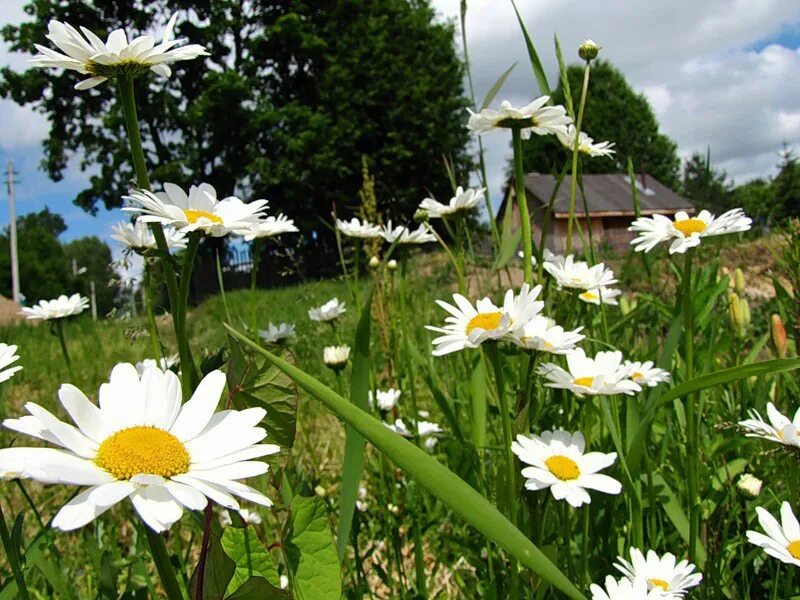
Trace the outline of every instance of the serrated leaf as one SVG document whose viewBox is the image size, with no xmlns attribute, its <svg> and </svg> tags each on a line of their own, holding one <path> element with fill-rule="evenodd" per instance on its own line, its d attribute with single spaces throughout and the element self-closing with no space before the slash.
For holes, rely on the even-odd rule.
<svg viewBox="0 0 800 600">
<path fill-rule="evenodd" d="M 265 547 L 260 542 L 254 530 L 250 527 L 240 528 L 227 527 L 224 532 L 220 543 L 227 556 L 234 562 L 235 566 L 233 574 L 227 588 L 227 594 L 231 594 L 240 588 L 252 577 L 262 577 L 273 585 L 279 585 L 279 576 L 271 556 Z"/>
</svg>

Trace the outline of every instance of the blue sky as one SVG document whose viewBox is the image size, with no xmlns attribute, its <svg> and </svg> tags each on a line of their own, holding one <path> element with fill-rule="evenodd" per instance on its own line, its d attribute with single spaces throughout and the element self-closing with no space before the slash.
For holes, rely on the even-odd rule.
<svg viewBox="0 0 800 600">
<path fill-rule="evenodd" d="M 664 131 L 677 141 L 682 157 L 711 145 L 716 167 L 725 169 L 737 182 L 773 174 L 783 142 L 800 146 L 800 111 L 795 99 L 800 97 L 800 5 L 782 0 L 704 0 L 660 0 L 642 4 L 640 0 L 615 0 L 609 4 L 570 0 L 555 2 L 517 1 L 554 85 L 556 70 L 555 56 L 549 43 L 555 30 L 566 53 L 590 36 L 603 46 L 603 55 L 621 68 L 632 84 L 650 98 Z M 100 209 L 94 218 L 71 203 L 77 192 L 84 188 L 89 176 L 72 163 L 61 182 L 52 182 L 38 169 L 41 158 L 41 141 L 48 131 L 44 118 L 7 100 L 0 100 L 0 158 L 3 167 L 12 158 L 18 171 L 17 214 L 41 210 L 45 206 L 63 215 L 68 225 L 65 241 L 89 234 L 107 238 L 111 224 L 122 218 L 121 212 Z M 470 1 L 467 26 L 477 96 L 481 98 L 504 68 L 518 60 L 518 66 L 495 101 L 507 98 L 515 104 L 526 104 L 535 93 L 524 45 L 510 3 Z M 508 137 L 498 133 L 485 138 L 492 196 L 497 200 L 509 149 Z M 3 22 L 20 22 L 25 16 L 21 9 L 25 0 L 3 0 Z M 459 0 L 433 0 L 443 19 L 458 17 Z M 0 62 L 22 70 L 27 57 L 11 54 L 0 43 Z M 8 225 L 5 191 L 0 189 L 0 227 Z M 89 93 L 113 93 L 109 86 Z"/>
</svg>

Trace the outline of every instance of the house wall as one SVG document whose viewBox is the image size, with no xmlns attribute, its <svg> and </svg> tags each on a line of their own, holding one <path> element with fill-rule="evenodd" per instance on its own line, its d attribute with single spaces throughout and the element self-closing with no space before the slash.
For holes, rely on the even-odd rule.
<svg viewBox="0 0 800 600">
<path fill-rule="evenodd" d="M 607 245 L 617 252 L 625 252 L 630 248 L 629 243 L 635 235 L 627 230 L 632 220 L 628 217 L 592 217 L 590 220 L 592 237 L 595 247 Z M 552 245 L 548 244 L 552 251 L 562 254 L 566 248 L 567 218 L 562 218 L 555 221 Z M 585 217 L 578 216 L 573 226 L 573 235 L 572 248 L 577 250 L 582 248 L 581 236 L 576 227 L 580 227 L 588 244 L 588 236 Z"/>
</svg>

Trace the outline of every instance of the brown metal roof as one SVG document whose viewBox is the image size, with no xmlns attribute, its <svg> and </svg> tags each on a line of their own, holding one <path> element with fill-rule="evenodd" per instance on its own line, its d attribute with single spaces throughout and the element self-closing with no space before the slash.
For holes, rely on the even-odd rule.
<svg viewBox="0 0 800 600">
<path fill-rule="evenodd" d="M 634 212 L 631 185 L 626 175 L 618 174 L 584 174 L 582 177 L 589 213 L 596 216 L 633 216 Z M 644 179 L 646 185 L 642 186 L 642 177 L 637 175 L 638 196 L 641 214 L 671 214 L 683 209 L 690 213 L 695 211 L 691 202 L 675 193 L 648 174 Z M 547 206 L 555 186 L 555 178 L 551 175 L 533 173 L 525 175 L 525 185 L 530 203 L 536 202 Z M 566 218 L 569 213 L 569 193 L 571 176 L 567 175 L 561 184 L 553 206 L 553 213 L 556 218 Z M 583 213 L 583 201 L 579 188 L 576 199 L 576 211 Z"/>
</svg>

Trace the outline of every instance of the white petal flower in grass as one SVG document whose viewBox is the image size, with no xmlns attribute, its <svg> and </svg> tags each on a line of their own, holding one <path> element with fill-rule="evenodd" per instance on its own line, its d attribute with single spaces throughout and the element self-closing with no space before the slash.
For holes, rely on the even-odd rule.
<svg viewBox="0 0 800 600">
<path fill-rule="evenodd" d="M 420 438 L 430 438 L 443 432 L 442 428 L 438 424 L 427 421 L 420 421 L 416 423 L 417 432 Z M 387 428 L 404 437 L 409 438 L 413 437 L 413 430 L 414 424 L 407 425 L 403 419 L 397 418 L 394 424 L 384 423 Z"/>
<path fill-rule="evenodd" d="M 598 288 L 584 291 L 578 294 L 578 296 L 583 302 L 598 305 L 602 304 L 613 305 L 618 305 L 618 301 L 617 298 L 622 295 L 622 291 L 617 289 L 610 288 L 603 286 Z"/>
<path fill-rule="evenodd" d="M 484 196 L 485 188 L 476 189 L 470 188 L 464 189 L 460 186 L 458 186 L 453 197 L 450 200 L 448 204 L 443 204 L 431 198 L 426 198 L 419 204 L 419 209 L 427 211 L 429 218 L 445 218 L 456 214 L 462 212 L 470 211 L 484 201 Z"/>
<path fill-rule="evenodd" d="M 667 600 L 667 598 L 661 591 L 654 589 L 648 590 L 647 582 L 643 579 L 639 579 L 632 581 L 626 578 L 622 578 L 618 580 L 609 575 L 605 578 L 604 587 L 594 583 L 590 585 L 590 591 L 592 595 L 592 600 Z"/>
<path fill-rule="evenodd" d="M 164 531 L 180 518 L 184 509 L 202 510 L 210 499 L 228 509 L 240 510 L 236 497 L 265 506 L 271 506 L 271 501 L 261 493 L 237 480 L 264 474 L 268 469 L 267 463 L 255 459 L 279 452 L 279 446 L 259 443 L 268 435 L 259 425 L 267 413 L 261 408 L 216 412 L 225 383 L 225 373 L 214 371 L 205 376 L 187 402 L 182 404 L 181 383 L 174 373 L 150 367 L 140 376 L 132 364 L 118 364 L 98 392 L 99 405 L 94 404 L 75 386 L 65 383 L 59 390 L 59 400 L 76 426 L 63 422 L 36 403 L 25 404 L 30 415 L 4 421 L 6 428 L 38 438 L 59 447 L 9 448 L 0 450 L 0 477 L 30 478 L 44 483 L 88 486 L 60 510 L 53 520 L 53 527 L 70 531 L 85 525 L 127 497 L 142 518 L 155 531 Z"/>
<path fill-rule="evenodd" d="M 264 341 L 268 343 L 276 343 L 294 336 L 295 334 L 295 324 L 283 322 L 276 325 L 270 322 L 268 325 L 266 330 L 259 330 L 258 333 L 259 337 Z"/>
<path fill-rule="evenodd" d="M 28 320 L 48 320 L 64 318 L 77 315 L 83 312 L 89 305 L 89 299 L 76 293 L 70 296 L 62 295 L 55 299 L 51 300 L 43 300 L 31 307 L 22 307 L 20 314 L 25 316 Z"/>
<path fill-rule="evenodd" d="M 549 381 L 543 385 L 549 387 L 567 389 L 580 396 L 587 395 L 609 395 L 621 393 L 631 395 L 642 390 L 640 385 L 629 378 L 630 374 L 628 368 L 622 364 L 622 354 L 618 351 L 601 351 L 593 358 L 587 357 L 583 349 L 578 348 L 566 355 L 568 371 L 553 363 L 546 363 L 537 368 L 537 373 L 546 377 Z"/>
<path fill-rule="evenodd" d="M 625 360 L 624 365 L 628 370 L 630 379 L 642 386 L 654 387 L 660 383 L 671 382 L 671 374 L 664 369 L 655 367 L 653 361 L 648 361 L 642 362 Z"/>
<path fill-rule="evenodd" d="M 589 290 L 594 290 L 612 285 L 617 282 L 612 270 L 605 267 L 602 262 L 590 267 L 586 261 L 575 261 L 574 255 L 569 255 L 564 258 L 553 255 L 550 260 L 545 260 L 543 267 L 556 281 L 559 289 L 566 288 Z"/>
<path fill-rule="evenodd" d="M 252 231 L 244 236 L 245 241 L 251 241 L 258 238 L 264 238 L 278 236 L 287 233 L 296 233 L 300 231 L 294 224 L 294 220 L 281 213 L 277 217 L 270 216 L 263 220 L 256 222 L 253 226 Z"/>
<path fill-rule="evenodd" d="M 262 199 L 247 203 L 233 196 L 218 200 L 216 191 L 210 184 L 204 183 L 197 186 L 191 186 L 188 194 L 180 187 L 171 183 L 165 183 L 163 192 L 154 193 L 144 190 L 137 190 L 123 197 L 134 205 L 123 208 L 124 211 L 140 214 L 139 219 L 146 223 L 154 222 L 173 226 L 185 233 L 197 231 L 216 237 L 220 237 L 228 234 L 243 235 L 250 234 L 257 225 L 267 206 L 267 201 Z"/>
<path fill-rule="evenodd" d="M 739 422 L 739 426 L 743 429 L 747 437 L 757 437 L 789 446 L 800 447 L 800 437 L 797 433 L 800 429 L 800 409 L 797 410 L 792 420 L 783 415 L 770 401 L 767 405 L 767 415 L 770 422 L 766 422 L 756 410 L 749 410 L 750 419 Z"/>
<path fill-rule="evenodd" d="M 20 365 L 14 365 L 15 362 L 19 360 L 20 356 L 16 354 L 18 347 L 17 345 L 11 345 L 4 343 L 0 343 L 0 382 L 4 382 L 11 378 L 16 373 L 24 368 Z"/>
<path fill-rule="evenodd" d="M 262 517 L 256 512 L 243 508 L 238 511 L 240 517 L 246 524 L 255 525 L 260 525 L 262 522 Z M 225 509 L 220 512 L 220 521 L 223 526 L 232 526 L 233 521 L 229 510 Z"/>
<path fill-rule="evenodd" d="M 694 587 L 700 584 L 703 578 L 702 573 L 696 572 L 696 566 L 686 560 L 678 562 L 673 554 L 667 553 L 662 556 L 657 555 L 653 550 L 648 550 L 646 557 L 638 548 L 630 548 L 630 561 L 620 556 L 615 566 L 625 577 L 632 581 L 643 579 L 650 590 L 655 589 L 660 591 L 664 594 L 664 598 L 676 599 L 684 596 Z"/>
<path fill-rule="evenodd" d="M 547 352 L 554 354 L 567 354 L 575 350 L 576 345 L 586 337 L 579 332 L 584 328 L 580 327 L 568 332 L 558 325 L 551 319 L 542 315 L 537 315 L 523 326 L 521 331 L 517 330 L 511 336 L 511 340 L 519 346 L 526 349 Z"/>
<path fill-rule="evenodd" d="M 614 143 L 606 141 L 597 143 L 590 137 L 585 132 L 581 131 L 579 135 L 578 151 L 591 157 L 595 157 L 610 156 L 616 152 L 613 148 Z M 556 133 L 556 134 L 563 147 L 569 151 L 573 151 L 575 147 L 575 135 L 576 131 L 575 126 L 571 124 L 563 130 Z"/>
<path fill-rule="evenodd" d="M 634 246 L 634 250 L 648 252 L 660 243 L 671 241 L 669 254 L 684 253 L 690 248 L 698 246 L 703 238 L 731 233 L 744 232 L 751 228 L 752 221 L 739 207 L 716 217 L 706 210 L 702 210 L 697 216 L 690 216 L 684 211 L 677 212 L 674 216 L 674 220 L 664 215 L 656 214 L 651 217 L 642 217 L 634 221 L 628 229 L 639 234 L 630 243 Z"/>
<path fill-rule="evenodd" d="M 759 496 L 763 485 L 763 481 L 748 473 L 743 473 L 739 478 L 736 485 L 744 494 L 752 498 Z"/>
<path fill-rule="evenodd" d="M 151 358 L 149 358 L 135 364 L 136 371 L 141 376 L 147 368 L 152 367 L 161 369 L 163 371 L 171 370 L 175 366 L 179 364 L 179 354 L 174 354 L 169 356 L 165 356 L 158 360 Z"/>
<path fill-rule="evenodd" d="M 334 298 L 317 308 L 313 308 L 308 311 L 309 320 L 320 322 L 326 322 L 333 321 L 346 311 L 345 303 L 339 303 L 338 298 Z"/>
<path fill-rule="evenodd" d="M 585 453 L 585 442 L 583 434 L 579 432 L 573 434 L 563 430 L 545 431 L 541 436 L 533 435 L 529 437 L 518 434 L 517 441 L 512 443 L 512 450 L 526 466 L 521 472 L 526 479 L 525 486 L 527 490 L 536 491 L 549 489 L 556 500 L 566 500 L 572 507 L 579 507 L 592 501 L 587 489 L 615 495 L 621 493 L 621 485 L 617 480 L 597 472 L 612 465 L 616 459 L 616 453 L 607 454 L 596 452 Z"/>
<path fill-rule="evenodd" d="M 401 394 L 401 390 L 390 388 L 384 391 L 382 390 L 376 390 L 374 396 L 372 391 L 370 389 L 368 396 L 368 400 L 370 407 L 374 407 L 376 404 L 379 409 L 383 411 L 390 411 L 396 406 Z"/>
<path fill-rule="evenodd" d="M 129 249 L 141 253 L 148 250 L 157 248 L 155 237 L 147 223 L 137 220 L 134 224 L 126 221 L 121 221 L 112 226 L 112 233 L 110 237 L 119 242 Z M 163 229 L 168 249 L 180 249 L 185 248 L 187 244 L 186 235 L 182 232 L 178 231 L 172 227 L 164 227 Z"/>
<path fill-rule="evenodd" d="M 432 242 L 436 242 L 437 238 L 431 231 L 429 225 L 425 223 L 420 224 L 416 230 L 412 230 L 406 227 L 402 226 L 393 227 L 390 219 L 380 232 L 385 241 L 391 244 L 396 241 L 400 244 L 420 244 Z"/>
<path fill-rule="evenodd" d="M 532 134 L 543 135 L 556 134 L 565 130 L 567 126 L 572 122 L 563 106 L 548 106 L 549 96 L 541 96 L 524 107 L 516 108 L 507 100 L 501 102 L 499 109 L 486 108 L 477 113 L 469 109 L 470 116 L 467 126 L 472 133 L 479 135 L 500 129 L 519 127 L 522 139 L 529 139 Z"/>
<path fill-rule="evenodd" d="M 760 507 L 756 507 L 759 523 L 766 534 L 751 530 L 747 531 L 746 535 L 749 542 L 764 549 L 767 554 L 785 563 L 800 567 L 800 525 L 789 503 L 783 502 L 780 509 L 781 522 L 780 523 L 766 510 Z"/>
<path fill-rule="evenodd" d="M 171 76 L 170 64 L 208 54 L 202 46 L 195 44 L 177 47 L 186 40 L 171 39 L 177 18 L 177 14 L 171 17 L 163 34 L 161 43 L 157 44 L 154 35 L 142 35 L 129 41 L 124 30 L 118 29 L 111 32 L 105 42 L 86 27 L 80 27 L 80 32 L 71 25 L 54 20 L 49 23 L 47 37 L 61 52 L 36 44 L 36 48 L 41 53 L 29 61 L 34 67 L 61 68 L 74 71 L 91 77 L 78 83 L 74 88 L 81 90 L 92 88 L 110 78 L 122 75 L 137 76 L 149 70 L 163 77 Z"/>
<path fill-rule="evenodd" d="M 335 370 L 342 370 L 347 364 L 351 350 L 349 346 L 343 345 L 341 346 L 331 346 L 323 348 L 323 360 L 325 365 Z"/>
<path fill-rule="evenodd" d="M 505 336 L 510 331 L 512 322 L 511 316 L 501 308 L 493 304 L 489 298 L 484 298 L 478 301 L 475 306 L 466 298 L 459 294 L 453 294 L 454 306 L 438 299 L 436 303 L 450 314 L 445 320 L 446 325 L 442 327 L 426 326 L 429 330 L 444 334 L 431 342 L 435 347 L 432 353 L 435 357 L 469 348 L 476 348 L 482 343 L 489 340 L 497 340 Z"/>
<path fill-rule="evenodd" d="M 357 218 L 353 218 L 349 221 L 337 219 L 336 224 L 337 229 L 343 234 L 349 237 L 368 239 L 381 237 L 381 230 L 380 226 L 370 224 L 366 221 L 361 221 Z"/>
<path fill-rule="evenodd" d="M 515 293 L 513 290 L 507 290 L 504 298 L 503 311 L 509 318 L 509 326 L 512 331 L 519 331 L 527 323 L 541 312 L 544 306 L 544 302 L 537 299 L 542 289 L 541 285 L 532 287 L 526 283 L 521 286 L 519 293 Z"/>
</svg>

